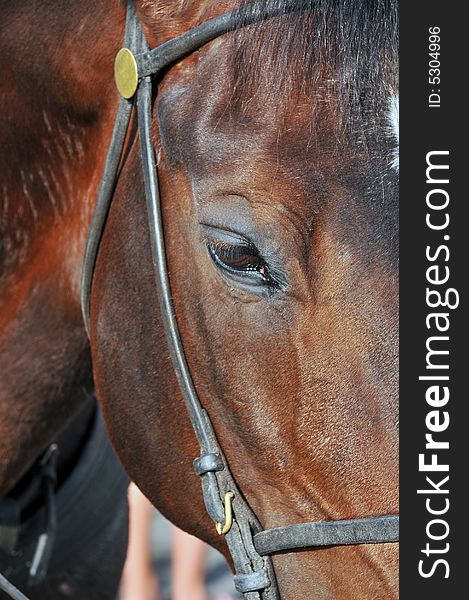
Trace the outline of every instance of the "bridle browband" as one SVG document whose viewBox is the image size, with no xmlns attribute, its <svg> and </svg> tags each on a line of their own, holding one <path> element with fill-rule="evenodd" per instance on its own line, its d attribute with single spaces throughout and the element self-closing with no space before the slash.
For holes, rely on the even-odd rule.
<svg viewBox="0 0 469 600">
<path fill-rule="evenodd" d="M 153 49 L 149 50 L 133 1 L 128 0 L 124 49 L 117 54 L 115 66 L 116 84 L 121 94 L 121 98 L 96 205 L 92 219 L 84 259 L 81 296 L 83 316 L 87 332 L 90 333 L 90 302 L 92 282 L 97 253 L 117 181 L 132 108 L 136 106 L 149 228 L 156 285 L 164 328 L 173 365 L 185 404 L 200 447 L 200 457 L 194 460 L 194 469 L 201 479 L 204 500 L 208 514 L 217 525 L 217 532 L 224 534 L 235 568 L 235 587 L 248 600 L 276 600 L 280 598 L 270 555 L 281 551 L 361 544 L 396 542 L 399 538 L 399 515 L 392 515 L 323 522 L 310 522 L 264 530 L 235 483 L 207 413 L 200 403 L 186 360 L 172 302 L 166 256 L 157 167 L 151 137 L 152 99 L 152 78 L 156 83 L 163 70 L 215 38 L 236 28 L 275 17 L 295 9 L 294 2 L 286 2 L 282 9 L 269 10 L 260 2 L 254 3 L 248 20 L 240 21 L 242 12 L 238 9 L 211 20 Z"/>
</svg>

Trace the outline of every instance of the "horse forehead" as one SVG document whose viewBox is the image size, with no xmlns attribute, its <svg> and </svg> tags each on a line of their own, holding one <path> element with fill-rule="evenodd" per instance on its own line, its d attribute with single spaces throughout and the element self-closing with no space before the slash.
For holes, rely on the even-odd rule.
<svg viewBox="0 0 469 600">
<path fill-rule="evenodd" d="M 235 135 L 218 132 L 203 135 L 192 131 L 192 140 L 185 139 L 187 156 L 175 167 L 185 173 L 198 210 L 213 216 L 219 214 L 226 218 L 230 214 L 234 224 L 241 218 L 237 214 L 244 215 L 252 226 L 270 225 L 269 235 L 276 231 L 290 248 L 297 247 L 300 254 L 309 253 L 313 247 L 312 234 L 327 228 L 344 248 L 357 247 L 357 251 L 372 255 L 377 253 L 377 246 L 386 246 L 389 240 L 395 237 L 395 218 L 383 218 L 383 213 L 393 210 L 395 203 L 389 185 L 375 194 L 369 191 L 377 178 L 375 172 L 359 174 L 348 157 L 339 164 L 336 157 L 328 157 L 313 147 L 307 149 L 300 136 L 295 141 L 275 147 L 275 142 L 266 150 L 264 142 L 250 132 L 239 132 Z M 241 196 L 246 199 L 241 208 L 237 203 Z M 387 194 L 386 203 L 383 207 L 383 194 Z M 365 236 L 356 236 L 359 229 Z"/>
<path fill-rule="evenodd" d="M 284 158 L 289 161 L 303 159 L 302 170 L 306 175 L 317 161 L 326 162 L 329 173 L 333 162 L 345 165 L 350 157 L 368 157 L 371 145 L 377 153 L 387 152 L 382 142 L 389 130 L 388 102 L 384 102 L 382 110 L 377 109 L 375 115 L 364 117 L 362 111 L 351 105 L 346 106 L 341 95 L 331 91 L 331 83 L 325 74 L 318 73 L 309 85 L 304 84 L 283 90 L 272 86 L 260 86 L 253 91 L 249 89 L 237 89 L 229 57 L 229 45 L 221 38 L 212 43 L 212 47 L 203 51 L 202 56 L 193 55 L 168 74 L 160 85 L 158 110 L 163 141 L 167 142 L 167 149 L 182 155 L 186 150 L 186 158 L 207 162 L 233 158 L 248 152 L 264 161 L 277 162 Z"/>
<path fill-rule="evenodd" d="M 378 197 L 380 203 L 389 198 L 387 210 L 393 204 L 395 185 L 380 184 L 387 175 L 389 160 L 385 155 L 393 150 L 382 143 L 388 126 L 388 115 L 384 110 L 382 129 L 375 126 L 372 134 L 365 132 L 363 123 L 357 123 L 346 132 L 337 110 L 336 98 L 317 98 L 309 91 L 292 98 L 280 98 L 262 91 L 254 97 L 245 97 L 242 102 L 233 101 L 231 83 L 224 69 L 208 57 L 196 60 L 194 56 L 187 65 L 170 73 L 161 86 L 157 105 L 159 138 L 169 163 L 187 173 L 194 184 L 203 181 L 208 193 L 212 182 L 226 182 L 228 188 L 234 183 L 248 192 L 254 186 L 271 192 L 271 201 L 277 205 L 279 201 L 309 222 L 320 208 L 328 204 L 342 205 L 344 213 L 353 214 L 356 202 L 362 203 L 361 214 L 367 211 L 367 206 L 373 210 L 373 197 Z M 347 221 L 342 218 L 340 228 L 346 230 Z"/>
<path fill-rule="evenodd" d="M 367 164 L 369 157 L 369 148 L 364 152 L 357 135 L 351 136 L 345 141 L 341 139 L 342 129 L 332 109 L 323 108 L 316 114 L 305 99 L 301 102 L 294 102 L 280 110 L 275 99 L 254 98 L 243 107 L 231 107 L 229 95 L 222 89 L 208 85 L 204 88 L 178 82 L 161 93 L 158 105 L 158 125 L 160 142 L 170 163 L 188 171 L 190 175 L 199 179 L 206 178 L 224 173 L 228 179 L 231 173 L 250 175 L 258 180 L 262 175 L 279 185 L 287 179 L 296 183 L 298 188 L 314 194 L 323 193 L 333 179 L 342 180 L 343 185 L 349 185 L 351 181 L 349 175 L 353 170 L 353 188 L 358 184 L 361 175 L 369 175 L 374 181 L 379 174 L 371 163 Z M 361 184 L 370 188 L 370 181 Z"/>
</svg>

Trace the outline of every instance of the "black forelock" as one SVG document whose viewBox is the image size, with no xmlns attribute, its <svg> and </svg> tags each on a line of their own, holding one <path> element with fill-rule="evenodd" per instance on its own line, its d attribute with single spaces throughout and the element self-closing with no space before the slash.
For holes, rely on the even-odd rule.
<svg viewBox="0 0 469 600">
<path fill-rule="evenodd" d="M 266 86 L 280 95 L 293 89 L 325 99 L 336 97 L 343 107 L 370 112 L 381 110 L 390 93 L 398 90 L 398 0 L 267 0 L 260 9 L 258 4 L 247 0 L 243 3 L 233 40 L 233 70 L 235 77 L 235 94 L 246 96 L 246 92 L 254 92 L 260 86 Z M 260 19 L 257 24 L 244 28 L 242 23 L 249 22 L 253 11 L 264 11 L 265 15 L 276 8 L 285 12 L 281 17 Z"/>
</svg>

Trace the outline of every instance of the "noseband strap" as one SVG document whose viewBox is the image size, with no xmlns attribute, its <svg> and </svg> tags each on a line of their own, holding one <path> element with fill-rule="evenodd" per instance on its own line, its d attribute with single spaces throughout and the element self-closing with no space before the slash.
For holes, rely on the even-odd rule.
<svg viewBox="0 0 469 600">
<path fill-rule="evenodd" d="M 120 62 L 116 67 L 116 84 L 127 96 L 121 100 L 96 206 L 90 227 L 90 232 L 85 254 L 82 277 L 82 310 L 86 328 L 89 335 L 91 288 L 97 253 L 117 180 L 132 108 L 136 107 L 149 227 L 156 286 L 164 329 L 172 362 L 189 416 L 200 446 L 201 454 L 194 462 L 195 471 L 201 478 L 203 495 L 207 512 L 225 537 L 236 571 L 235 584 L 246 600 L 276 600 L 280 598 L 270 555 L 276 552 L 329 546 L 393 542 L 397 541 L 399 517 L 395 515 L 339 521 L 305 523 L 263 530 L 257 518 L 237 487 L 208 415 L 200 403 L 185 356 L 173 305 L 167 264 L 157 169 L 151 135 L 153 88 L 164 69 L 215 38 L 235 28 L 278 16 L 294 8 L 294 3 L 287 1 L 282 9 L 268 10 L 262 2 L 254 3 L 253 17 L 240 25 L 240 11 L 236 10 L 214 19 L 154 49 L 149 50 L 132 0 L 127 2 L 127 19 L 125 39 L 127 50 L 120 54 Z"/>
<path fill-rule="evenodd" d="M 311 522 L 274 528 L 262 531 L 254 535 L 254 544 L 260 555 L 268 555 L 284 551 L 299 549 L 364 544 L 371 544 L 389 542 L 397 542 L 399 538 L 399 516 L 394 515 L 379 517 L 371 517 L 360 519 L 330 521 L 324 522 Z"/>
</svg>

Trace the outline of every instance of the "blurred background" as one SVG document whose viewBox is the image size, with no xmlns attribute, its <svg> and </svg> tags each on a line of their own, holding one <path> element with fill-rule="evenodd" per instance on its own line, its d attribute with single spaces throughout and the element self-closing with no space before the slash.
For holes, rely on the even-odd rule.
<svg viewBox="0 0 469 600">
<path fill-rule="evenodd" d="M 171 597 L 171 579 L 170 575 L 171 563 L 171 524 L 155 510 L 155 516 L 152 524 L 151 535 L 153 554 L 153 564 L 158 576 L 160 583 L 162 595 L 162 600 L 169 600 Z M 208 599 L 220 597 L 236 598 L 241 597 L 236 594 L 232 580 L 232 573 L 227 564 L 223 556 L 217 551 L 209 546 L 206 546 L 205 575 L 204 577 Z"/>
<path fill-rule="evenodd" d="M 171 525 L 163 516 L 159 514 L 133 483 L 129 489 L 130 524 L 128 555 L 122 578 L 119 600 L 237 600 L 242 597 L 236 593 L 233 583 L 232 574 L 223 556 L 217 551 L 202 542 Z"/>
</svg>

